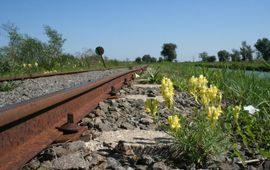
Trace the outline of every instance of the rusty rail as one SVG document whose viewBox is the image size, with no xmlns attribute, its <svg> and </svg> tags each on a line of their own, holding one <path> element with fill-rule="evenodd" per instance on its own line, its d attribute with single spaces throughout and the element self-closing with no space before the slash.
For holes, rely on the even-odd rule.
<svg viewBox="0 0 270 170">
<path fill-rule="evenodd" d="M 0 77 L 0 82 L 7 81 L 23 80 L 26 79 L 33 79 L 43 77 L 47 77 L 60 75 L 64 75 L 75 74 L 88 72 L 95 71 L 101 71 L 114 69 L 127 68 L 125 67 L 119 67 L 115 68 L 105 68 L 95 69 L 91 69 L 79 71 L 60 72 L 56 73 L 42 74 L 37 74 L 21 76 L 5 77 Z"/>
<path fill-rule="evenodd" d="M 79 121 L 98 105 L 99 102 L 109 98 L 111 89 L 120 89 L 125 84 L 133 78 L 135 73 L 142 72 L 147 66 L 135 69 L 116 75 L 108 77 L 98 81 L 81 86 L 72 88 L 26 101 L 21 103 L 1 108 L 0 111 L 0 169 L 19 169 L 28 161 L 54 141 L 64 136 L 72 137 L 72 135 L 64 133 L 63 130 L 72 131 L 77 131 L 74 127 Z M 65 125 L 73 125 L 68 127 Z M 73 129 L 67 129 L 71 127 Z"/>
</svg>

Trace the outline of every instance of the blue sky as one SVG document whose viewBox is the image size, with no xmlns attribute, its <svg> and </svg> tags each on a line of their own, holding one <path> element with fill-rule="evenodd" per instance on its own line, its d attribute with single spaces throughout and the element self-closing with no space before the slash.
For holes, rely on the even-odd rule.
<svg viewBox="0 0 270 170">
<path fill-rule="evenodd" d="M 0 0 L 0 24 L 5 24 L 9 22 L 16 24 L 19 28 L 19 32 L 24 33 L 37 38 L 43 41 L 47 41 L 43 28 L 44 25 L 48 25 L 57 30 L 67 39 L 64 46 L 64 51 L 72 53 L 79 52 L 87 48 L 94 48 L 101 45 L 105 48 L 105 55 L 111 58 L 124 59 L 128 58 L 132 60 L 136 57 L 148 54 L 159 58 L 161 49 L 163 43 L 171 42 L 177 44 L 177 60 L 183 61 L 198 59 L 198 53 L 206 51 L 211 55 L 216 55 L 217 51 L 224 49 L 229 51 L 234 48 L 238 49 L 242 41 L 246 40 L 248 44 L 253 46 L 257 39 L 264 37 L 270 38 L 270 0 L 158 0 L 23 0 Z M 6 45 L 8 41 L 5 31 L 0 30 L 0 47 Z"/>
</svg>

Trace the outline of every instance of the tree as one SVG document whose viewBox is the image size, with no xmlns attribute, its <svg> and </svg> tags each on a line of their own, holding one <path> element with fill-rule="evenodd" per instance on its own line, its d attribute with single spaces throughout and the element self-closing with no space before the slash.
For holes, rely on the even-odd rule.
<svg viewBox="0 0 270 170">
<path fill-rule="evenodd" d="M 153 63 L 157 62 L 157 59 L 155 57 L 151 57 L 151 62 Z"/>
<path fill-rule="evenodd" d="M 137 57 L 135 60 L 136 63 L 141 63 L 142 61 L 141 57 Z"/>
<path fill-rule="evenodd" d="M 161 57 L 159 57 L 158 62 L 163 62 L 163 58 Z"/>
<path fill-rule="evenodd" d="M 255 45 L 254 45 L 257 50 L 261 53 L 263 59 L 267 61 L 269 61 L 270 59 L 270 41 L 266 38 L 262 38 L 264 39 L 258 39 Z"/>
<path fill-rule="evenodd" d="M 150 63 L 151 61 L 151 56 L 148 54 L 147 54 L 143 56 L 142 59 L 143 62 Z"/>
<path fill-rule="evenodd" d="M 253 56 L 252 53 L 254 52 L 249 44 L 248 46 L 246 42 L 247 41 L 243 41 L 242 43 L 242 47 L 240 49 L 240 53 L 242 57 L 243 62 L 244 61 L 248 60 L 251 61 L 253 60 Z"/>
<path fill-rule="evenodd" d="M 230 56 L 229 52 L 228 52 L 225 50 L 221 50 L 217 53 L 219 60 L 220 61 L 229 61 L 229 56 Z"/>
<path fill-rule="evenodd" d="M 57 30 L 53 29 L 49 26 L 44 26 L 44 28 L 45 32 L 49 39 L 48 43 L 48 47 L 49 55 L 51 55 L 51 57 L 56 58 L 54 57 L 59 57 L 62 52 L 62 49 L 64 42 L 67 40 L 63 38 L 62 35 L 57 32 Z"/>
<path fill-rule="evenodd" d="M 20 52 L 18 58 L 21 63 L 28 63 L 35 62 L 39 62 L 41 61 L 44 54 L 44 47 L 45 45 L 39 40 L 35 38 L 30 37 L 26 37 L 22 42 L 20 46 Z"/>
<path fill-rule="evenodd" d="M 237 49 L 232 49 L 232 53 L 230 54 L 231 60 L 232 61 L 240 61 L 241 59 L 240 51 L 236 50 Z"/>
<path fill-rule="evenodd" d="M 206 59 L 207 62 L 215 62 L 216 60 L 216 56 L 208 56 Z"/>
<path fill-rule="evenodd" d="M 9 40 L 8 46 L 5 49 L 6 55 L 10 58 L 14 60 L 17 60 L 20 55 L 19 54 L 20 50 L 20 46 L 23 40 L 23 35 L 19 34 L 18 32 L 18 28 L 15 24 L 9 23 L 2 25 L 2 29 L 7 32 Z"/>
<path fill-rule="evenodd" d="M 162 47 L 161 55 L 164 56 L 164 60 L 172 62 L 172 61 L 176 59 L 177 55 L 176 52 L 177 45 L 172 43 L 164 43 Z"/>
<path fill-rule="evenodd" d="M 208 55 L 208 53 L 206 52 L 201 52 L 203 53 L 199 53 L 199 58 L 203 59 L 201 60 L 203 61 L 207 61 Z"/>
</svg>

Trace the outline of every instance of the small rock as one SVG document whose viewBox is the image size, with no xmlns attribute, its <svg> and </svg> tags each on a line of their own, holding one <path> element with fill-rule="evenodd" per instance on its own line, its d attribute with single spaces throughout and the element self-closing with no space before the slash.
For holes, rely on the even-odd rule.
<svg viewBox="0 0 270 170">
<path fill-rule="evenodd" d="M 58 147 L 54 147 L 52 148 L 55 153 L 58 157 L 60 157 L 67 154 L 68 152 L 68 150 L 60 146 Z"/>
<path fill-rule="evenodd" d="M 116 100 L 112 99 L 114 100 L 110 100 L 107 102 L 111 105 L 110 106 L 114 107 L 118 107 L 118 102 L 117 104 Z"/>
<path fill-rule="evenodd" d="M 111 106 L 107 109 L 111 112 L 116 111 L 116 112 L 120 110 L 116 109 L 118 108 L 114 106 Z"/>
<path fill-rule="evenodd" d="M 96 130 L 94 130 L 90 133 L 92 134 L 92 139 L 94 139 L 100 136 L 101 134 L 102 133 Z"/>
<path fill-rule="evenodd" d="M 107 161 L 103 162 L 97 166 L 92 167 L 91 170 L 102 170 L 106 169 L 107 165 L 107 162 L 105 162 Z"/>
<path fill-rule="evenodd" d="M 86 150 L 86 146 L 84 142 L 82 141 L 73 141 L 75 142 L 68 143 L 67 149 L 68 149 L 73 152 L 75 152 L 81 150 Z"/>
<path fill-rule="evenodd" d="M 103 102 L 100 102 L 99 104 L 99 108 L 105 112 L 108 112 L 108 109 L 109 105 Z"/>
<path fill-rule="evenodd" d="M 137 164 L 142 165 L 149 165 L 153 163 L 154 161 L 151 156 L 147 155 L 142 155 L 142 156 L 137 162 Z"/>
<path fill-rule="evenodd" d="M 49 161 L 50 161 L 57 157 L 56 153 L 54 152 L 52 148 L 48 149 L 42 152 L 40 157 L 38 158 L 40 162 Z"/>
<path fill-rule="evenodd" d="M 94 117 L 94 124 L 98 124 L 102 123 L 102 121 L 100 117 L 96 117 L 95 119 Z"/>
<path fill-rule="evenodd" d="M 147 170 L 148 168 L 148 166 L 144 165 L 136 165 L 136 170 Z"/>
<path fill-rule="evenodd" d="M 222 162 L 221 164 L 220 162 L 219 169 L 222 170 L 234 169 L 234 167 L 232 166 L 233 165 L 227 162 Z M 217 169 L 216 167 L 215 169 Z"/>
<path fill-rule="evenodd" d="M 164 162 L 160 161 L 161 162 L 157 162 L 152 165 L 152 169 L 155 170 L 168 170 L 169 169 L 165 164 Z"/>
<path fill-rule="evenodd" d="M 105 158 L 102 156 L 96 153 L 94 153 L 86 157 L 86 159 L 89 163 L 90 168 L 96 165 L 100 164 L 100 163 L 105 161 Z"/>
<path fill-rule="evenodd" d="M 77 152 L 71 154 L 65 155 L 59 158 L 57 158 L 54 160 L 53 161 L 53 165 L 54 169 L 89 169 L 89 162 L 84 159 L 83 155 Z"/>
<path fill-rule="evenodd" d="M 83 118 L 80 124 L 80 125 L 85 126 L 91 127 L 90 128 L 94 125 L 91 123 L 94 121 L 90 118 L 87 117 Z M 91 126 L 89 126 L 89 125 L 90 125 Z"/>
<path fill-rule="evenodd" d="M 121 166 L 120 162 L 115 159 L 111 157 L 108 157 L 107 160 L 107 168 L 110 168 L 118 170 L 125 170 L 125 168 Z"/>
<path fill-rule="evenodd" d="M 218 156 L 213 156 L 212 159 L 213 161 L 218 162 L 225 162 L 226 160 L 226 156 L 224 155 L 220 155 Z"/>
<path fill-rule="evenodd" d="M 120 153 L 126 155 L 134 155 L 134 154 L 133 150 L 131 146 L 126 144 L 125 143 L 124 141 L 121 140 L 117 142 L 119 143 L 115 146 L 115 150 Z"/>
<path fill-rule="evenodd" d="M 147 125 L 154 123 L 153 122 L 152 118 L 141 118 L 140 121 L 140 123 Z"/>
<path fill-rule="evenodd" d="M 30 169 L 28 170 L 37 169 L 39 166 L 40 168 L 41 163 L 36 159 L 31 160 L 23 169 L 26 170 Z"/>
<path fill-rule="evenodd" d="M 139 108 L 143 108 L 144 106 L 144 101 L 141 99 L 137 99 L 139 100 L 134 100 L 133 104 L 134 104 L 135 107 Z"/>
<path fill-rule="evenodd" d="M 98 151 L 96 150 L 103 149 L 104 148 L 103 144 L 101 142 L 93 140 L 91 140 L 85 143 L 85 144 L 88 150 L 91 152 Z"/>
<path fill-rule="evenodd" d="M 87 130 L 83 132 L 80 138 L 80 140 L 86 142 L 93 139 L 93 136 L 91 131 L 89 130 Z"/>
<path fill-rule="evenodd" d="M 88 115 L 89 118 L 95 118 L 96 116 L 96 114 L 94 112 L 90 112 Z"/>
<path fill-rule="evenodd" d="M 153 93 L 149 93 L 148 92 L 147 97 L 155 97 L 157 96 Z"/>
<path fill-rule="evenodd" d="M 94 113 L 95 113 L 96 116 L 105 117 L 106 116 L 104 111 L 100 109 L 96 109 Z"/>
<path fill-rule="evenodd" d="M 135 129 L 135 127 L 129 123 L 127 122 L 123 122 L 120 126 L 120 128 L 125 129 L 131 130 Z"/>
<path fill-rule="evenodd" d="M 98 123 L 100 124 L 96 124 L 98 125 L 96 126 L 98 130 L 103 131 L 110 131 L 111 129 L 110 125 L 107 123 Z"/>
<path fill-rule="evenodd" d="M 46 170 L 53 169 L 53 167 L 52 162 L 48 161 L 44 161 L 40 166 L 40 167 L 36 169 L 38 170 Z"/>
<path fill-rule="evenodd" d="M 126 91 L 122 89 L 118 91 L 122 94 L 125 94 Z"/>
<path fill-rule="evenodd" d="M 118 105 L 120 106 L 118 107 L 129 108 L 130 108 L 130 103 L 126 102 L 128 101 L 124 101 Z"/>
</svg>

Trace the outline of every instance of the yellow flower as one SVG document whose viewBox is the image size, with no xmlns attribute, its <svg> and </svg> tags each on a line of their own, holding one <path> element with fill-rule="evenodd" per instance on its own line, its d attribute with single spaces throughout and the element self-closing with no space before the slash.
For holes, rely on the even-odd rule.
<svg viewBox="0 0 270 170">
<path fill-rule="evenodd" d="M 34 63 L 37 68 L 38 64 L 38 63 L 36 62 Z"/>
<path fill-rule="evenodd" d="M 23 67 L 26 67 L 27 66 L 24 62 L 23 65 Z"/>
<path fill-rule="evenodd" d="M 217 87 L 212 85 L 211 84 L 208 90 L 209 96 L 209 97 L 214 100 L 215 98 L 216 100 L 219 91 Z"/>
<path fill-rule="evenodd" d="M 198 76 L 200 77 L 196 77 L 192 76 L 189 80 L 189 91 L 194 97 L 197 102 L 199 101 L 202 105 L 207 106 L 211 104 L 213 104 L 215 105 L 221 102 L 222 98 L 222 94 L 219 89 L 216 86 L 212 85 L 211 84 L 209 88 L 207 84 L 208 82 L 208 80 L 202 75 Z"/>
<path fill-rule="evenodd" d="M 174 98 L 173 100 L 174 94 L 174 90 L 172 81 L 169 78 L 163 77 L 161 85 L 161 92 L 166 104 L 169 107 L 167 108 L 172 108 L 173 106 Z"/>
<path fill-rule="evenodd" d="M 158 102 L 157 99 L 148 99 L 146 100 L 144 105 L 145 109 L 144 109 L 146 113 L 150 113 L 154 118 L 156 115 L 158 106 Z"/>
<path fill-rule="evenodd" d="M 222 98 L 222 94 L 218 88 L 216 86 L 210 85 L 209 89 L 207 86 L 205 89 L 202 93 L 202 97 L 204 97 L 204 95 L 207 99 L 207 103 L 205 104 L 205 102 L 201 102 L 205 105 L 207 105 L 210 103 L 214 104 L 220 102 L 221 102 Z"/>
<path fill-rule="evenodd" d="M 179 117 L 176 115 L 172 115 L 174 116 L 169 116 L 167 120 L 169 124 L 171 129 L 175 129 L 175 130 L 182 127 L 181 126 L 181 125 L 179 121 L 180 121 Z"/>
<path fill-rule="evenodd" d="M 200 87 L 207 86 L 208 80 L 206 79 L 207 78 L 202 75 L 200 75 L 197 80 L 197 82 Z"/>
<path fill-rule="evenodd" d="M 236 120 L 238 120 L 241 109 L 241 106 L 235 106 L 231 109 L 233 110 L 233 114 Z"/>
<path fill-rule="evenodd" d="M 210 120 L 214 122 L 217 120 L 218 120 L 218 119 L 222 112 L 221 106 L 216 107 L 214 106 L 209 106 L 207 109 L 207 115 L 209 119 Z"/>
<path fill-rule="evenodd" d="M 200 97 L 200 93 L 202 93 L 204 89 L 208 87 L 207 86 L 208 80 L 202 75 L 198 76 L 200 77 L 196 77 L 192 76 L 189 80 L 189 91 L 195 98 L 199 98 Z"/>
<path fill-rule="evenodd" d="M 32 64 L 28 64 L 28 67 L 32 67 Z"/>
<path fill-rule="evenodd" d="M 197 94 L 199 98 L 201 103 L 205 106 L 209 104 L 210 103 L 210 99 L 208 93 L 208 87 L 204 86 L 202 87 L 201 87 L 199 91 L 198 90 Z"/>
</svg>

